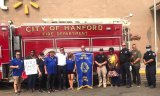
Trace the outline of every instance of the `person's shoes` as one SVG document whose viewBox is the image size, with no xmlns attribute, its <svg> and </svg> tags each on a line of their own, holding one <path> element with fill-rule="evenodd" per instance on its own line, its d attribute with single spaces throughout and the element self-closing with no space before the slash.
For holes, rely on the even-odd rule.
<svg viewBox="0 0 160 96">
<path fill-rule="evenodd" d="M 106 88 L 106 85 L 104 85 L 103 88 Z"/>
<path fill-rule="evenodd" d="M 68 88 L 68 90 L 73 90 L 73 87 L 69 87 L 71 88 Z"/>
<path fill-rule="evenodd" d="M 126 88 L 130 88 L 131 86 L 132 85 L 127 85 Z"/>
<path fill-rule="evenodd" d="M 60 91 L 63 89 L 59 88 L 57 89 Z"/>
<path fill-rule="evenodd" d="M 48 94 L 52 93 L 50 92 L 52 91 L 48 91 Z"/>
<path fill-rule="evenodd" d="M 114 84 L 111 86 L 115 87 L 117 85 Z"/>
<path fill-rule="evenodd" d="M 30 90 L 33 92 L 36 90 L 34 89 Z"/>
<path fill-rule="evenodd" d="M 39 92 L 43 93 L 42 92 L 44 91 L 40 89 Z"/>
<path fill-rule="evenodd" d="M 14 93 L 17 95 L 21 95 L 20 94 L 18 91 Z"/>
<path fill-rule="evenodd" d="M 137 85 L 138 89 L 140 86 L 141 85 Z"/>
<path fill-rule="evenodd" d="M 63 90 L 67 90 L 67 88 L 65 87 L 63 87 Z"/>
<path fill-rule="evenodd" d="M 120 87 L 120 84 L 117 84 L 117 87 Z"/>
<path fill-rule="evenodd" d="M 152 88 L 156 88 L 156 86 L 152 85 L 150 86 L 151 90 Z"/>
<path fill-rule="evenodd" d="M 140 87 L 140 84 L 137 84 L 137 87 Z"/>
<path fill-rule="evenodd" d="M 55 92 L 55 89 L 52 89 L 52 92 Z"/>
<path fill-rule="evenodd" d="M 15 94 L 18 94 L 18 92 L 15 92 Z"/>
<path fill-rule="evenodd" d="M 30 89 L 28 91 L 32 93 L 34 91 Z"/>
<path fill-rule="evenodd" d="M 23 92 L 21 91 L 21 90 L 17 92 L 19 93 Z"/>
<path fill-rule="evenodd" d="M 99 84 L 98 87 L 101 87 L 102 85 L 103 84 Z"/>
</svg>

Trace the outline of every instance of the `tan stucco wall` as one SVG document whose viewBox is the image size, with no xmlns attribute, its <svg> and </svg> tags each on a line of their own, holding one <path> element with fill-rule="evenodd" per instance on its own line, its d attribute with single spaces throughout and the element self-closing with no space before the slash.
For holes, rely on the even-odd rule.
<svg viewBox="0 0 160 96">
<path fill-rule="evenodd" d="M 28 4 L 29 6 L 30 15 L 25 15 L 24 12 L 24 5 L 19 8 L 15 10 L 12 5 L 17 2 L 22 0 L 7 0 L 6 5 L 10 7 L 8 11 L 4 11 L 0 10 L 0 22 L 2 22 L 7 23 L 8 19 L 13 21 L 15 25 L 20 25 L 23 23 L 30 23 L 34 22 L 35 23 L 43 22 L 41 18 L 118 18 L 122 18 L 130 13 L 133 13 L 133 17 L 128 20 L 131 22 L 130 28 L 130 32 L 133 34 L 137 34 L 141 36 L 141 40 L 139 41 L 134 41 L 130 43 L 137 43 L 138 46 L 142 53 L 145 51 L 145 45 L 149 43 L 153 46 L 154 46 L 154 33 L 153 18 L 149 9 L 149 7 L 153 5 L 153 0 L 33 0 L 36 1 L 38 5 L 39 3 L 40 8 L 39 10 L 32 8 L 29 4 L 29 0 L 23 0 L 24 4 Z"/>
</svg>

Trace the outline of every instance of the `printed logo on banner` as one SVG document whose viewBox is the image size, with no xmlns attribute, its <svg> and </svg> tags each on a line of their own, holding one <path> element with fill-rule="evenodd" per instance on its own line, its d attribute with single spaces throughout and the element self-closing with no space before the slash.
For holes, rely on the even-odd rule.
<svg viewBox="0 0 160 96">
<path fill-rule="evenodd" d="M 89 67 L 86 62 L 82 62 L 81 66 L 81 70 L 83 73 L 87 73 L 87 72 L 89 69 Z"/>
</svg>

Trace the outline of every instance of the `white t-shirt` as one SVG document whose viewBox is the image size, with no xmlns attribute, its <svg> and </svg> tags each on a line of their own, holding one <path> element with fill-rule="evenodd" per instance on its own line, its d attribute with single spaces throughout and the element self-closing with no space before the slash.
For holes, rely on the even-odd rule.
<svg viewBox="0 0 160 96">
<path fill-rule="evenodd" d="M 58 65 L 61 66 L 65 66 L 66 65 L 66 61 L 67 55 L 65 52 L 65 55 L 61 53 L 56 53 L 56 55 L 58 59 Z"/>
</svg>

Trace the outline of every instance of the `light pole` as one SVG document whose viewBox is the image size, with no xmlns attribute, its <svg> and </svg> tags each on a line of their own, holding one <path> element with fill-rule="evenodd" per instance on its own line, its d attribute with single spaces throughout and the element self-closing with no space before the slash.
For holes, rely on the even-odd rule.
<svg viewBox="0 0 160 96">
<path fill-rule="evenodd" d="M 11 58 L 9 59 L 13 59 L 13 49 L 12 51 L 13 47 L 13 34 L 12 29 L 13 25 L 11 24 L 13 24 L 12 20 L 10 20 L 8 21 L 9 27 L 8 25 L 9 29 L 9 42 L 10 42 L 9 46 L 10 50 L 10 54 Z"/>
<path fill-rule="evenodd" d="M 129 18 L 134 16 L 133 15 L 132 13 L 128 13 L 130 14 L 126 16 L 121 19 L 121 20 L 123 27 L 123 33 L 124 31 L 123 35 L 124 33 L 125 42 L 126 42 L 129 49 L 130 49 L 130 32 L 129 34 L 130 29 L 127 27 L 132 23 L 128 22 L 128 20 Z"/>
<path fill-rule="evenodd" d="M 155 37 L 154 35 L 155 43 L 155 53 L 158 54 L 158 53 L 157 50 L 158 52 L 157 41 L 157 22 L 156 9 L 156 0 L 154 0 L 154 25 Z M 158 59 L 156 55 L 156 70 L 157 68 L 157 60 L 158 62 L 157 58 Z"/>
</svg>

